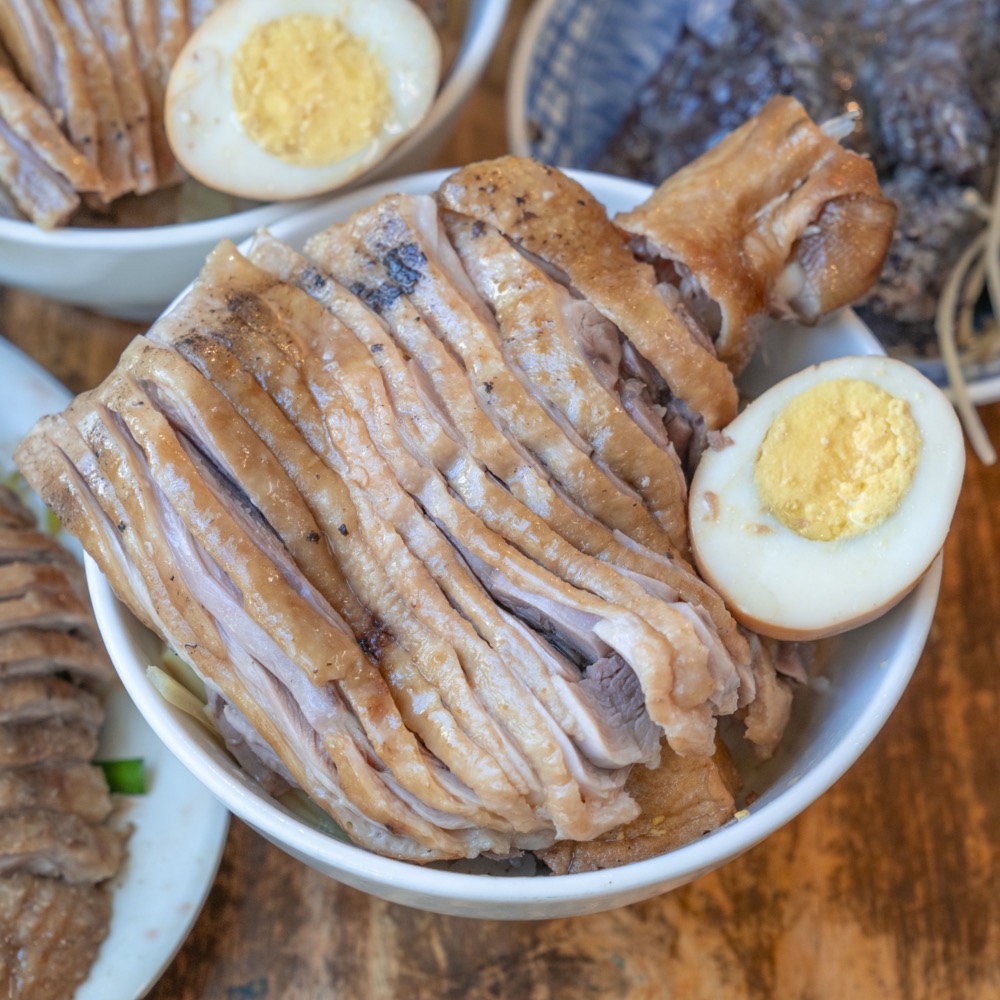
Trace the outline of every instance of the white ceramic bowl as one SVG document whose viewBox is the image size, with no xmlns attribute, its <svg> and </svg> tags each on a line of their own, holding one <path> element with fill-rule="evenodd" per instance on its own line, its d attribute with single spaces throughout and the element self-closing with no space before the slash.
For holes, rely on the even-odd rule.
<svg viewBox="0 0 1000 1000">
<path fill-rule="evenodd" d="M 207 254 L 223 237 L 238 241 L 260 228 L 317 201 L 262 204 L 234 214 L 189 223 L 145 228 L 115 229 L 65 228 L 48 232 L 26 222 L 0 218 L 0 284 L 20 287 L 50 298 L 131 319 L 151 320 L 195 277 Z M 426 166 L 447 137 L 460 110 L 477 83 L 496 44 L 505 20 L 510 0 L 469 0 L 466 27 L 461 45 L 448 76 L 426 118 L 410 136 L 352 186 L 367 184 L 378 178 L 411 173 Z"/>
<path fill-rule="evenodd" d="M 228 758 L 194 722 L 165 703 L 147 681 L 144 667 L 157 656 L 158 643 L 120 605 L 93 561 L 86 566 L 97 618 L 112 659 L 139 710 L 176 756 L 238 816 L 275 844 L 318 871 L 354 887 L 395 902 L 444 913 L 481 918 L 547 918 L 587 913 L 631 903 L 682 885 L 738 856 L 802 811 L 844 773 L 876 735 L 904 690 L 921 652 L 935 608 L 940 580 L 940 562 L 936 563 L 915 590 L 884 618 L 831 641 L 822 676 L 797 692 L 792 723 L 775 757 L 765 765 L 755 765 L 736 749 L 747 786 L 759 795 L 746 816 L 680 849 L 649 860 L 606 871 L 557 877 L 493 877 L 443 871 L 384 858 L 318 831 L 270 798 Z M 814 330 L 788 326 L 772 330 L 742 383 L 755 394 L 777 379 L 814 362 L 843 354 L 879 353 L 877 342 L 852 313 L 845 311 Z M 408 177 L 350 194 L 279 222 L 272 231 L 294 244 L 391 190 L 416 193 L 433 191 L 446 174 L 437 172 Z M 627 209 L 645 197 L 649 189 L 635 182 L 591 174 L 576 175 L 613 211 Z"/>
</svg>

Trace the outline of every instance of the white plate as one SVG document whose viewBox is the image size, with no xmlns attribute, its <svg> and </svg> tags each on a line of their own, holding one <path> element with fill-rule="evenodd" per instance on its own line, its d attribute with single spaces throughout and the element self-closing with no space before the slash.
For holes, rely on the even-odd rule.
<svg viewBox="0 0 1000 1000">
<path fill-rule="evenodd" d="M 146 994 L 164 970 L 188 934 L 214 880 L 225 841 L 229 814 L 219 801 L 169 753 L 121 688 L 110 695 L 99 750 L 99 759 L 144 758 L 149 792 L 129 798 L 116 820 L 132 826 L 125 864 L 112 882 L 113 902 L 110 930 L 87 980 L 78 989 L 75 1000 L 136 1000 Z M 0 336 L 0 474 L 6 476 L 14 469 L 11 458 L 15 445 L 41 415 L 62 409 L 70 399 L 69 391 Z"/>
</svg>

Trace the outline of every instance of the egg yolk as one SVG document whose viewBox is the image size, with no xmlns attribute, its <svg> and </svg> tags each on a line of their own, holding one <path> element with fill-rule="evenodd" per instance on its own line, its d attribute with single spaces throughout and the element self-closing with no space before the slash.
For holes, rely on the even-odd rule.
<svg viewBox="0 0 1000 1000">
<path fill-rule="evenodd" d="M 364 42 L 348 32 L 337 18 L 312 14 L 294 14 L 259 25 L 245 39 L 234 56 L 232 68 L 232 94 L 237 117 L 248 136 L 269 153 L 289 163 L 304 166 L 319 166 L 342 159 L 364 146 L 380 131 L 392 108 L 386 70 Z"/>
<path fill-rule="evenodd" d="M 870 530 L 894 513 L 912 483 L 923 441 L 906 401 L 863 379 L 843 378 L 819 384 L 798 395 L 783 409 L 766 433 L 754 466 L 754 479 L 759 498 L 766 509 L 787 528 L 810 540 L 828 541 L 855 536 Z"/>
</svg>

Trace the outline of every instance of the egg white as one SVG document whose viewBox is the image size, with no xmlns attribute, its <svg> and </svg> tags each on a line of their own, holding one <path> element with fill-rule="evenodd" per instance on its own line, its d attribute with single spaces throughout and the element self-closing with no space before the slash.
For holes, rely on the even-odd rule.
<svg viewBox="0 0 1000 1000">
<path fill-rule="evenodd" d="M 190 37 L 172 69 L 166 93 L 165 118 L 168 140 L 175 155 L 187 172 L 207 186 L 239 196 L 267 201 L 306 197 L 333 190 L 373 167 L 424 118 L 435 97 L 441 69 L 441 47 L 437 34 L 423 11 L 409 0 L 229 0 L 214 11 Z M 386 69 L 393 108 L 381 131 L 367 144 L 347 157 L 321 166 L 293 165 L 261 148 L 245 134 L 232 103 L 231 70 L 233 57 L 250 32 L 262 23 L 292 14 L 315 14 L 336 17 L 353 36 L 364 40 Z"/>
<path fill-rule="evenodd" d="M 724 431 L 726 443 L 704 453 L 691 484 L 689 513 L 692 548 L 700 573 L 722 596 L 737 619 L 758 633 L 781 639 L 813 639 L 835 634 L 868 622 L 889 609 L 913 588 L 941 549 L 950 526 L 962 482 L 965 458 L 962 430 L 950 402 L 937 387 L 909 365 L 880 355 L 833 359 L 804 370 L 780 382 L 751 403 Z M 875 528 L 854 537 L 830 541 L 811 541 L 790 530 L 762 507 L 754 481 L 754 464 L 767 431 L 785 406 L 800 393 L 822 381 L 844 378 L 864 379 L 905 400 L 924 440 L 913 481 L 895 513 Z"/>
</svg>

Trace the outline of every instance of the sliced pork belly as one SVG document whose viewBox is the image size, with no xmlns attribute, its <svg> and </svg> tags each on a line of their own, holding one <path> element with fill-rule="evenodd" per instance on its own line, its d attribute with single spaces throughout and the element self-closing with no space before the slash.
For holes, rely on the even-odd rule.
<svg viewBox="0 0 1000 1000">
<path fill-rule="evenodd" d="M 493 226 L 448 213 L 445 218 L 447 234 L 480 295 L 487 301 L 497 319 L 503 352 L 529 382 L 533 391 L 562 414 L 593 450 L 595 457 L 640 495 L 668 532 L 675 551 L 687 556 L 686 482 L 676 454 L 667 440 L 666 447 L 645 432 L 633 421 L 616 396 L 601 383 L 588 360 L 584 345 L 595 336 L 590 329 L 603 323 L 610 327 L 606 335 L 617 339 L 617 331 L 585 300 L 577 299 L 514 249 Z"/>
<path fill-rule="evenodd" d="M 643 505 L 640 495 L 595 462 L 590 448 L 557 411 L 549 411 L 533 397 L 501 352 L 495 322 L 469 282 L 441 232 L 435 202 L 429 197 L 388 196 L 341 226 L 333 227 L 309 240 L 306 253 L 323 263 L 354 243 L 371 261 L 368 282 L 395 287 L 400 297 L 384 312 L 388 317 L 404 298 L 414 305 L 422 319 L 465 366 L 467 383 L 480 405 L 500 429 L 538 459 L 571 498 L 600 521 L 654 547 L 671 548 L 671 537 Z"/>
<path fill-rule="evenodd" d="M 794 98 L 776 96 L 760 112 L 696 160 L 659 185 L 646 203 L 616 217 L 616 223 L 643 240 L 648 255 L 673 263 L 678 283 L 694 300 L 707 296 L 722 313 L 717 342 L 719 354 L 735 372 L 742 369 L 756 344 L 758 327 L 767 315 L 792 316 L 811 323 L 825 313 L 856 300 L 874 283 L 881 269 L 893 231 L 895 208 L 880 194 L 873 164 L 840 146 L 836 139 L 814 123 Z"/>
<path fill-rule="evenodd" d="M 128 25 L 123 0 L 82 0 L 92 28 L 101 41 L 108 58 L 118 93 L 125 125 L 131 144 L 131 164 L 135 191 L 141 195 L 158 187 L 150 126 L 150 109 L 134 41 Z"/>
<path fill-rule="evenodd" d="M 105 880 L 116 873 L 122 861 L 125 837 L 121 832 L 106 826 L 93 825 L 77 816 L 67 813 L 37 809 L 0 815 L 0 874 L 25 873 L 63 878 L 70 883 L 97 883 Z"/>
<path fill-rule="evenodd" d="M 69 762 L 0 770 L 0 813 L 14 813 L 26 810 L 42 810 L 69 813 L 91 823 L 102 823 L 112 812 L 112 803 L 104 773 L 99 767 L 84 762 Z"/>
<path fill-rule="evenodd" d="M 661 373 L 674 394 L 703 416 L 711 428 L 723 426 L 736 415 L 737 393 L 730 372 L 656 293 L 653 268 L 636 261 L 627 246 L 627 235 L 609 220 L 603 207 L 584 188 L 559 171 L 528 159 L 508 157 L 471 165 L 455 172 L 443 182 L 438 195 L 443 207 L 494 225 L 515 243 L 563 273 L 571 284 L 614 324 Z"/>
<path fill-rule="evenodd" d="M 98 164 L 99 133 L 97 115 L 88 86 L 85 65 L 72 36 L 54 0 L 8 0 L 0 6 L 0 39 L 13 59 L 19 74 L 34 94 L 45 103 L 65 130 L 70 141 L 91 164 Z"/>
<path fill-rule="evenodd" d="M 92 13 L 86 8 L 84 0 L 57 0 L 61 13 L 83 62 L 97 118 L 98 142 L 99 147 L 98 162 L 104 182 L 100 200 L 108 202 L 135 188 L 136 181 L 132 163 L 132 139 L 115 79 L 114 69 L 94 22 Z"/>
<path fill-rule="evenodd" d="M 463 450 L 514 497 L 580 551 L 674 589 L 683 600 L 706 608 L 735 661 L 749 665 L 749 648 L 719 597 L 679 560 L 663 557 L 612 531 L 583 512 L 549 483 L 540 465 L 497 429 L 468 392 L 463 391 L 465 376 L 453 357 L 402 301 L 393 307 L 391 332 L 385 315 L 376 316 L 332 277 L 267 234 L 258 234 L 252 253 L 253 261 L 303 289 L 337 316 L 366 345 L 393 394 L 395 411 L 401 434 L 417 433 L 425 426 L 436 438 L 436 465 L 452 484 L 461 482 L 463 473 L 449 471 L 455 462 L 461 464 Z M 344 280 L 363 290 L 367 270 L 357 261 L 338 258 L 336 264 Z M 411 384 L 419 400 L 405 407 L 398 400 Z M 426 367 L 421 369 L 414 361 L 399 360 L 400 351 L 421 356 Z M 400 348 L 395 347 L 393 333 L 400 338 Z"/>
</svg>

